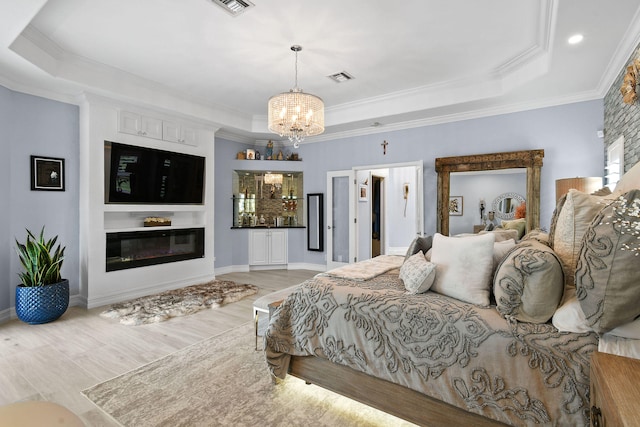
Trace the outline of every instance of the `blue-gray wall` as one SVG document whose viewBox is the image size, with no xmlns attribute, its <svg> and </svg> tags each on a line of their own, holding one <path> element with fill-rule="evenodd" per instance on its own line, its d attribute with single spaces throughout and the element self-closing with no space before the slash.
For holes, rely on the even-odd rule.
<svg viewBox="0 0 640 427">
<path fill-rule="evenodd" d="M 0 87 L 0 97 L 1 133 L 0 148 L 3 154 L 0 161 L 0 199 L 4 201 L 0 220 L 0 318 L 7 318 L 9 307 L 13 307 L 15 287 L 19 281 L 17 274 L 21 269 L 15 249 L 14 237 L 22 241 L 26 238 L 25 227 L 37 233 L 45 225 L 47 236 L 57 235 L 66 249 L 62 272 L 64 277 L 69 279 L 71 295 L 77 294 L 79 282 L 79 171 L 79 110 L 77 106 L 16 92 Z M 31 155 L 49 156 L 65 159 L 65 181 L 66 191 L 30 191 L 30 159 Z"/>
<path fill-rule="evenodd" d="M 305 193 L 326 193 L 326 171 L 350 169 L 354 166 L 367 166 L 407 162 L 422 159 L 424 163 L 424 212 L 425 232 L 432 235 L 436 229 L 436 198 L 437 176 L 435 172 L 435 158 L 451 156 L 534 149 L 545 149 L 541 188 L 541 227 L 548 229 L 551 215 L 555 206 L 555 179 L 579 176 L 602 176 L 604 163 L 603 142 L 597 135 L 597 131 L 603 129 L 603 100 L 595 100 L 542 109 L 469 120 L 314 143 L 303 143 L 298 151 L 303 163 Z M 236 153 L 248 146 L 216 138 L 216 268 L 246 264 L 247 242 L 229 229 L 231 222 L 231 159 L 235 159 Z M 299 262 L 314 264 L 325 264 L 324 253 L 303 250 Z M 381 144 L 385 140 L 389 142 L 385 156 Z"/>
</svg>

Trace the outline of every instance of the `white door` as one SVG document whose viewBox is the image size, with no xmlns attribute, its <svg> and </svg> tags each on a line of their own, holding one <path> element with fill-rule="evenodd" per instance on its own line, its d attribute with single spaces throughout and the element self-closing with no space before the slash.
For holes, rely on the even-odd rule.
<svg viewBox="0 0 640 427">
<path fill-rule="evenodd" d="M 269 264 L 286 264 L 288 260 L 287 259 L 287 230 L 269 230 Z"/>
<path fill-rule="evenodd" d="M 355 218 L 355 173 L 351 170 L 345 171 L 333 171 L 327 173 L 327 270 L 342 266 L 355 261 L 355 248 L 356 240 L 355 235 L 356 227 L 352 226 Z"/>
</svg>

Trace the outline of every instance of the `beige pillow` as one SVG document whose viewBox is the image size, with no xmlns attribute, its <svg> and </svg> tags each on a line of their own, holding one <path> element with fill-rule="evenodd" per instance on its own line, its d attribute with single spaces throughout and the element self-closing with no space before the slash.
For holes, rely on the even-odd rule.
<svg viewBox="0 0 640 427">
<path fill-rule="evenodd" d="M 477 234 L 485 234 L 490 233 L 494 235 L 496 242 L 499 242 L 512 239 L 517 241 L 518 237 L 518 230 L 512 229 L 506 230 L 502 228 L 496 228 L 491 231 L 487 231 L 483 230 Z"/>
<path fill-rule="evenodd" d="M 564 281 L 562 267 L 560 261 L 552 249 L 537 240 L 529 240 L 520 243 L 505 257 L 498 267 L 494 280 L 494 292 L 496 300 L 497 309 L 505 318 L 512 317 L 522 322 L 539 323 L 544 323 L 551 319 L 562 298 L 564 287 Z"/>
<path fill-rule="evenodd" d="M 566 200 L 558 216 L 553 238 L 553 248 L 560 259 L 562 263 L 565 275 L 565 286 L 570 287 L 574 287 L 574 274 L 582 239 L 592 220 L 604 206 L 606 202 L 603 198 L 587 194 L 574 189 L 570 189 L 566 196 Z"/>
<path fill-rule="evenodd" d="M 409 257 L 403 264 L 400 269 L 399 277 L 403 283 L 408 293 L 413 294 L 423 293 L 429 290 L 434 281 L 436 273 L 436 265 L 427 261 L 422 251 L 421 251 Z"/>
<path fill-rule="evenodd" d="M 510 240 L 500 241 L 501 242 L 496 241 L 494 244 L 493 253 L 493 258 L 494 264 L 493 271 L 495 271 L 501 262 L 512 248 L 516 246 L 516 243 L 514 239 L 508 239 Z"/>
<path fill-rule="evenodd" d="M 633 190 L 620 197 L 600 211 L 585 234 L 580 252 L 575 275 L 576 283 L 576 294 L 589 325 L 598 333 L 603 333 L 633 320 L 640 315 L 640 190 Z"/>
<path fill-rule="evenodd" d="M 431 289 L 436 292 L 467 302 L 483 306 L 488 306 L 491 281 L 491 275 L 493 268 L 493 247 L 495 239 L 493 233 L 463 237 L 449 237 L 436 233 L 433 239 L 433 244 L 431 260 L 436 266 L 436 277 Z"/>
<path fill-rule="evenodd" d="M 524 235 L 526 230 L 526 219 L 523 218 L 510 221 L 501 221 L 501 225 L 504 229 L 508 230 L 510 229 L 517 230 L 518 234 L 517 236 L 517 240 L 521 239 Z"/>
<path fill-rule="evenodd" d="M 630 169 L 626 172 L 624 174 L 617 183 L 612 195 L 616 197 L 622 195 L 631 190 L 640 188 L 640 162 L 638 162 Z"/>
</svg>

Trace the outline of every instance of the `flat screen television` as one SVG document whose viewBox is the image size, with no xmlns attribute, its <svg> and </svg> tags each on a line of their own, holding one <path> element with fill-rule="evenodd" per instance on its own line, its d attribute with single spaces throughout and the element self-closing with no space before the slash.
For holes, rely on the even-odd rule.
<svg viewBox="0 0 640 427">
<path fill-rule="evenodd" d="M 204 157 L 112 142 L 106 140 L 104 145 L 105 157 L 105 203 L 162 204 L 202 204 L 204 191 L 205 161 Z"/>
</svg>

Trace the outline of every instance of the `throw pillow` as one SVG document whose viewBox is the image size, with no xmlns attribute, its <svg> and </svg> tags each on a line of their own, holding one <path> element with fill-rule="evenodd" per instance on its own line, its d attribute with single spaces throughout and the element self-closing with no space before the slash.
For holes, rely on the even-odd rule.
<svg viewBox="0 0 640 427">
<path fill-rule="evenodd" d="M 576 333 L 593 332 L 593 329 L 588 325 L 584 314 L 575 294 L 575 288 L 569 288 L 564 297 L 564 301 L 562 304 L 553 315 L 552 322 L 557 329 L 562 332 L 571 332 Z"/>
<path fill-rule="evenodd" d="M 406 253 L 405 258 L 405 262 L 413 255 L 421 251 L 422 251 L 425 255 L 432 245 L 432 236 L 425 236 L 423 237 L 416 237 L 411 243 Z"/>
<path fill-rule="evenodd" d="M 564 280 L 562 266 L 558 258 L 551 248 L 544 244 L 535 240 L 530 240 L 520 243 L 505 257 L 498 267 L 494 280 L 494 291 L 497 309 L 504 318 L 511 317 L 523 322 L 538 323 L 544 323 L 551 319 L 562 298 L 564 287 Z"/>
<path fill-rule="evenodd" d="M 617 199 L 601 210 L 593 220 L 585 235 L 580 252 L 575 275 L 577 296 L 589 325 L 598 333 L 604 333 L 621 325 L 631 322 L 640 315 L 640 190 L 632 190 Z"/>
<path fill-rule="evenodd" d="M 493 247 L 495 238 L 493 233 L 461 237 L 449 237 L 436 233 L 433 239 L 433 247 L 431 260 L 436 266 L 436 277 L 431 289 L 436 292 L 467 302 L 482 306 L 488 306 L 492 271 L 493 267 Z"/>
<path fill-rule="evenodd" d="M 494 265 L 493 270 L 494 273 L 501 261 L 502 261 L 512 248 L 516 246 L 516 243 L 514 239 L 507 240 L 494 243 L 493 254 L 493 259 Z"/>
<path fill-rule="evenodd" d="M 509 230 L 517 230 L 517 240 L 521 239 L 524 235 L 526 231 L 526 219 L 524 218 L 510 221 L 502 221 L 501 224 L 504 229 Z"/>
<path fill-rule="evenodd" d="M 408 293 L 413 294 L 423 293 L 429 290 L 433 283 L 435 278 L 436 272 L 435 264 L 427 261 L 422 251 L 419 252 L 409 257 L 403 264 L 400 269 L 399 277 L 403 283 Z"/>
<path fill-rule="evenodd" d="M 553 238 L 553 249 L 559 257 L 562 263 L 565 274 L 565 286 L 570 287 L 574 287 L 574 274 L 582 239 L 592 220 L 604 206 L 604 200 L 600 197 L 587 194 L 574 189 L 570 189 L 566 196 L 566 200 L 558 216 Z"/>
<path fill-rule="evenodd" d="M 567 195 L 565 194 L 558 199 L 556 206 L 552 214 L 552 217 L 550 225 L 549 238 L 549 245 L 552 249 L 554 246 L 554 241 L 553 241 L 555 233 L 557 226 L 558 217 L 566 200 Z"/>
</svg>

